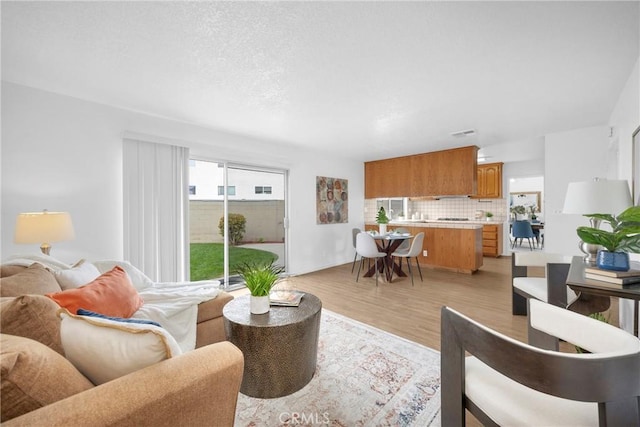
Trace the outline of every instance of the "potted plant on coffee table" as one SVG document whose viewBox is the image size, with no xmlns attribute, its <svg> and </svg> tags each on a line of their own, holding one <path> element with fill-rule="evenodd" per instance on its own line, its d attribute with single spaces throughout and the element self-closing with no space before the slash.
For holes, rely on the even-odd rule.
<svg viewBox="0 0 640 427">
<path fill-rule="evenodd" d="M 386 229 L 388 222 L 389 224 L 389 219 L 384 208 L 384 207 L 381 206 L 376 215 L 376 221 L 379 226 L 379 233 L 382 235 L 386 235 Z"/>
<path fill-rule="evenodd" d="M 595 227 L 589 227 L 583 226 L 577 228 L 577 233 L 584 243 L 603 246 L 598 251 L 596 259 L 596 263 L 597 267 L 607 270 L 620 271 L 625 271 L 629 270 L 629 258 L 628 253 L 640 253 L 640 206 L 632 206 L 617 216 L 606 214 L 587 214 L 583 216 L 608 223 L 612 231 L 605 230 Z"/>
<path fill-rule="evenodd" d="M 236 271 L 241 275 L 244 280 L 246 285 L 250 292 L 250 312 L 253 314 L 263 314 L 269 312 L 270 304 L 269 296 L 272 289 L 281 279 L 280 273 L 284 272 L 284 266 L 275 265 L 272 260 L 270 263 L 250 262 L 243 263 L 236 267 Z"/>
</svg>

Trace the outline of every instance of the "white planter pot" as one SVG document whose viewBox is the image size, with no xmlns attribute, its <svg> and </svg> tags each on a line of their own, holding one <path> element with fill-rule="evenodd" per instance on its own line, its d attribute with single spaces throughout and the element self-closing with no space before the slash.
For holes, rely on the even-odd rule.
<svg viewBox="0 0 640 427">
<path fill-rule="evenodd" d="M 379 224 L 379 234 L 384 235 L 388 234 L 387 233 L 387 224 Z"/>
<path fill-rule="evenodd" d="M 256 296 L 250 295 L 250 312 L 253 314 L 264 314 L 269 312 L 270 306 L 270 301 L 269 296 Z"/>
</svg>

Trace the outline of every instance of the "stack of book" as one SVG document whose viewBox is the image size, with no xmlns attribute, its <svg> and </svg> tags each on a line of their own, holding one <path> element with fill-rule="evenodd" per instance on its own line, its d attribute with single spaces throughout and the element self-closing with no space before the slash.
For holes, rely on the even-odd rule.
<svg viewBox="0 0 640 427">
<path fill-rule="evenodd" d="M 614 271 L 601 269 L 597 267 L 585 267 L 585 278 L 589 279 L 596 280 L 621 287 L 627 286 L 640 283 L 640 263 L 632 262 L 631 267 L 628 271 Z"/>
</svg>

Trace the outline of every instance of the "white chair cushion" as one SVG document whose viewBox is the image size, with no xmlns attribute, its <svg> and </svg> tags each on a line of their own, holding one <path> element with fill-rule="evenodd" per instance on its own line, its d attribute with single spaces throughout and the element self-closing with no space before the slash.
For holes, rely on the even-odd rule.
<svg viewBox="0 0 640 427">
<path fill-rule="evenodd" d="M 616 356 L 628 354 L 640 354 L 640 339 L 622 329 L 601 321 L 584 316 L 577 316 L 571 311 L 537 301 L 531 299 L 529 312 L 531 326 L 538 330 L 549 334 L 586 349 L 595 354 L 586 356 L 591 358 Z"/>
<path fill-rule="evenodd" d="M 598 412 L 596 403 L 573 401 L 548 395 L 528 388 L 512 380 L 492 369 L 474 357 L 466 357 L 465 362 L 465 394 L 486 414 L 500 426 L 598 426 Z"/>
<path fill-rule="evenodd" d="M 513 287 L 522 291 L 541 301 L 548 302 L 547 287 L 547 278 L 529 277 L 517 277 L 513 279 Z M 574 291 L 567 287 L 567 304 L 570 304 L 577 300 L 578 296 Z"/>
<path fill-rule="evenodd" d="M 572 263 L 572 256 L 542 252 L 516 252 L 512 255 L 515 256 L 514 265 L 519 266 L 546 267 L 547 263 Z"/>
</svg>

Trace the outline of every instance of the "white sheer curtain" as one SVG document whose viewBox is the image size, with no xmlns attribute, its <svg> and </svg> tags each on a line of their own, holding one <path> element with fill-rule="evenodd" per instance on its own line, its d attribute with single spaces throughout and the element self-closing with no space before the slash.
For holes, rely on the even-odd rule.
<svg viewBox="0 0 640 427">
<path fill-rule="evenodd" d="M 188 247 L 188 172 L 189 152 L 188 148 L 129 139 L 125 138 L 123 146 L 124 192 L 124 257 L 155 281 L 183 281 L 188 279 L 189 252 Z"/>
</svg>

